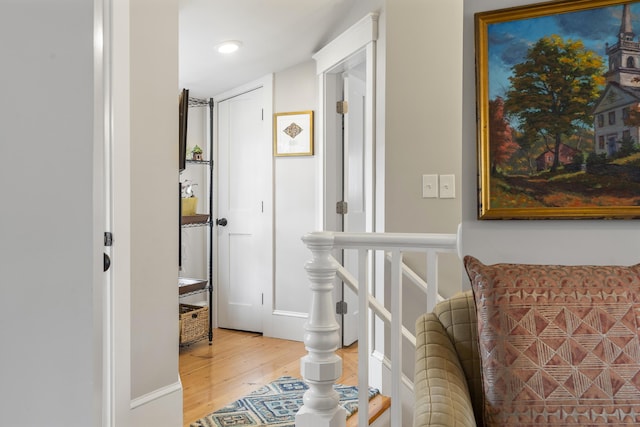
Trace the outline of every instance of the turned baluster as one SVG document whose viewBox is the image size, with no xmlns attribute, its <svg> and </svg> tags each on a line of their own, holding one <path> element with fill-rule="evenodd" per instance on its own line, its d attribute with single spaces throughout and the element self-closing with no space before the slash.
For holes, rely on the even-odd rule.
<svg viewBox="0 0 640 427">
<path fill-rule="evenodd" d="M 305 266 L 310 281 L 311 297 L 311 306 L 307 323 L 305 325 L 304 341 L 308 354 L 301 359 L 301 373 L 304 380 L 309 386 L 303 397 L 303 405 L 296 416 L 296 427 L 346 427 L 346 410 L 339 405 L 339 396 L 333 386 L 342 373 L 342 359 L 335 353 L 340 343 L 339 326 L 335 318 L 332 293 L 338 265 L 331 256 L 333 245 L 333 234 L 329 232 L 316 232 L 304 236 L 302 240 L 312 252 L 312 258 Z"/>
</svg>

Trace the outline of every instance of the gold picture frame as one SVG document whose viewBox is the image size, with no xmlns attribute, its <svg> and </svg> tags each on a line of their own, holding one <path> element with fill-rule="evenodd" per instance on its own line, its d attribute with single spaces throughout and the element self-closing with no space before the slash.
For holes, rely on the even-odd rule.
<svg viewBox="0 0 640 427">
<path fill-rule="evenodd" d="M 640 3 L 615 0 L 563 0 L 477 13 L 475 18 L 476 79 L 478 162 L 478 219 L 621 219 L 640 218 L 640 42 L 632 31 L 633 23 L 639 29 Z"/>
<path fill-rule="evenodd" d="M 313 111 L 301 111 L 297 112 L 274 113 L 273 140 L 273 144 L 274 156 L 312 156 L 314 153 L 314 115 Z"/>
</svg>

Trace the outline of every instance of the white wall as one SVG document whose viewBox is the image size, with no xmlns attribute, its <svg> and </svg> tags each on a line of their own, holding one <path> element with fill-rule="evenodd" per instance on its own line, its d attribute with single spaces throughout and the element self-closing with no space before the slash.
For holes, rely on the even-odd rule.
<svg viewBox="0 0 640 427">
<path fill-rule="evenodd" d="M 275 255 L 275 276 L 273 309 L 280 311 L 306 314 L 309 309 L 310 294 L 307 276 L 303 266 L 312 256 L 300 239 L 303 235 L 317 229 L 316 178 L 320 172 L 315 156 L 274 157 Z M 315 62 L 311 60 L 275 74 L 274 93 L 274 113 L 313 110 L 317 116 L 317 80 L 315 72 Z M 303 329 L 301 329 L 298 339 L 302 340 Z M 314 130 L 318 126 L 316 117 Z"/>
<path fill-rule="evenodd" d="M 385 223 L 386 231 L 439 232 L 455 233 L 457 222 L 463 222 L 463 253 L 475 255 L 485 262 L 613 263 L 628 264 L 638 262 L 640 250 L 640 231 L 633 221 L 548 221 L 480 221 L 476 220 L 477 194 L 474 31 L 473 16 L 474 12 L 530 3 L 525 1 L 471 0 L 418 2 L 414 0 L 393 0 L 386 3 L 387 30 L 385 149 Z M 420 193 L 420 176 L 424 173 L 455 173 L 457 199 L 422 199 Z M 445 297 L 458 290 L 461 282 L 466 284 L 466 275 L 460 273 L 460 262 L 452 256 L 447 262 L 446 273 L 440 272 L 440 283 Z M 421 309 L 419 304 L 407 309 L 406 325 L 410 328 L 413 316 Z M 409 264 L 421 271 L 417 259 L 410 259 Z M 418 297 L 407 291 L 409 303 Z"/>
<path fill-rule="evenodd" d="M 316 145 L 316 155 L 307 157 L 278 157 L 274 158 L 275 191 L 275 272 L 273 309 L 284 313 L 305 316 L 309 310 L 310 297 L 309 282 L 304 266 L 311 258 L 311 253 L 301 241 L 301 237 L 307 233 L 321 229 L 322 218 L 318 217 L 320 198 L 318 180 L 322 171 L 323 165 L 319 163 L 317 156 L 320 148 Z M 317 137 L 319 126 L 318 78 L 316 74 L 316 62 L 311 60 L 275 74 L 274 113 L 281 112 L 315 110 L 315 134 Z M 350 17 L 339 27 L 345 30 L 373 10 L 380 1 L 355 2 Z M 275 322 L 270 328 L 276 336 L 280 332 Z M 383 75 L 384 64 L 378 64 L 378 75 Z M 384 98 L 382 90 L 378 95 L 377 102 L 383 102 Z M 295 339 L 302 339 L 304 330 L 300 327 L 299 335 Z M 384 140 L 384 134 L 377 139 L 381 144 Z M 384 129 L 384 123 L 380 122 L 379 129 Z M 384 28 L 379 32 L 384 36 Z M 293 338 L 290 334 L 285 338 Z"/>
<path fill-rule="evenodd" d="M 460 216 L 460 197 L 453 199 L 422 199 L 421 174 L 454 174 L 460 178 L 460 145 L 461 131 L 459 126 L 461 114 L 461 6 L 460 2 L 446 0 L 425 2 L 412 0 L 387 1 L 386 120 L 386 231 L 421 232 L 455 232 Z"/>
<path fill-rule="evenodd" d="M 461 120 L 461 58 L 462 6 L 460 1 L 445 0 L 425 2 L 410 0 L 387 1 L 386 94 L 386 143 L 385 226 L 387 232 L 416 232 L 455 233 L 461 218 L 460 183 L 462 179 L 460 158 Z M 455 199 L 422 199 L 421 181 L 423 174 L 454 174 L 459 187 Z M 439 282 L 442 295 L 449 296 L 459 288 L 460 277 L 459 266 L 455 257 L 443 257 L 443 264 L 439 271 Z M 411 267 L 424 276 L 424 258 L 408 256 L 406 262 Z M 413 319 L 424 307 L 420 304 L 407 308 L 409 328 L 413 323 Z M 407 301 L 422 301 L 411 296 Z"/>
<path fill-rule="evenodd" d="M 94 278 L 101 275 L 101 233 L 94 228 L 100 224 L 99 215 L 94 223 L 93 211 L 101 205 L 93 197 L 94 162 L 93 127 L 93 2 L 61 0 L 35 0 L 27 2 L 0 2 L 0 55 L 2 59 L 2 95 L 0 99 L 0 175 L 2 200 L 0 210 L 0 343 L 0 425 L 80 427 L 98 424 L 99 409 L 100 367 L 101 359 L 94 352 L 94 339 L 99 342 L 101 325 L 93 322 L 95 288 L 100 289 Z"/>
<path fill-rule="evenodd" d="M 477 220 L 476 176 L 477 172 L 476 153 L 474 47 L 474 13 L 532 3 L 520 0 L 464 0 L 463 95 L 462 150 L 462 168 L 463 172 L 462 189 L 463 252 L 477 257 L 485 263 L 506 262 L 589 264 L 632 264 L 640 261 L 640 229 L 634 220 L 527 220 L 515 221 Z"/>
<path fill-rule="evenodd" d="M 114 401 L 113 424 L 126 426 L 131 425 L 177 426 L 182 424 L 182 395 L 178 372 L 178 312 L 177 289 L 178 178 L 177 111 L 178 90 L 177 75 L 177 0 L 124 0 L 110 4 L 112 21 L 110 79 L 112 94 L 112 145 L 114 174 L 113 179 L 113 221 L 114 241 L 112 274 L 114 278 L 111 326 L 114 332 L 113 349 L 109 359 L 114 380 Z"/>
<path fill-rule="evenodd" d="M 462 8 L 462 1 L 443 0 L 426 2 L 411 0 L 389 0 L 386 4 L 386 39 L 385 172 L 385 232 L 455 233 L 461 218 L 460 184 L 462 177 L 460 158 L 461 152 L 461 128 Z M 456 199 L 422 199 L 421 181 L 423 174 L 454 174 L 458 185 Z M 448 297 L 460 289 L 460 264 L 456 256 L 443 256 L 439 272 L 440 293 Z M 406 327 L 413 331 L 416 318 L 426 310 L 425 295 L 410 284 L 404 287 L 403 321 Z M 404 261 L 425 278 L 425 256 L 409 254 Z"/>
<path fill-rule="evenodd" d="M 328 43 L 347 30 L 363 18 L 370 13 L 377 13 L 381 11 L 386 0 L 350 0 L 351 6 L 347 13 L 343 16 L 341 21 L 336 23 L 327 36 L 324 45 L 319 47 L 321 48 Z"/>
<path fill-rule="evenodd" d="M 384 88 L 384 227 L 386 232 L 455 233 L 461 218 L 461 199 L 459 189 L 462 174 L 460 158 L 461 154 L 462 44 L 462 0 L 419 1 L 415 0 L 387 0 L 385 4 L 386 36 Z M 458 185 L 456 199 L 423 199 L 421 186 L 423 174 L 454 174 Z M 405 282 L 403 289 L 403 324 L 410 330 L 414 330 L 416 318 L 426 311 L 426 298 L 423 292 Z M 439 271 L 440 293 L 447 297 L 460 289 L 461 278 L 460 263 L 455 256 L 443 256 Z M 408 254 L 404 261 L 422 277 L 426 277 L 424 255 Z M 406 343 L 403 347 L 403 372 L 412 378 L 414 366 L 414 349 Z M 403 418 L 411 420 L 412 408 L 403 406 Z M 385 301 L 390 301 L 390 288 L 385 290 Z M 385 354 L 390 354 L 388 330 Z"/>
<path fill-rule="evenodd" d="M 178 375 L 178 317 L 177 272 L 178 208 L 177 201 L 178 169 L 178 147 L 177 106 L 179 90 L 178 85 L 178 0 L 131 0 L 131 57 L 131 312 L 131 395 L 135 412 L 133 420 L 144 422 L 147 404 L 172 394 L 177 394 L 181 406 L 180 385 Z M 179 425 L 182 417 L 173 410 L 164 420 L 166 425 Z"/>
</svg>

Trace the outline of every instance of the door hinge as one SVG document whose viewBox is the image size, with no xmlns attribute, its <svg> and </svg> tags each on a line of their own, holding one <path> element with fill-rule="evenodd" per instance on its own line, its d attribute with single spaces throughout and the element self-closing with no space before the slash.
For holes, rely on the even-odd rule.
<svg viewBox="0 0 640 427">
<path fill-rule="evenodd" d="M 336 303 L 336 314 L 340 315 L 344 315 L 347 314 L 348 309 L 348 305 L 346 301 L 340 301 Z"/>
<path fill-rule="evenodd" d="M 113 234 L 110 232 L 105 232 L 104 235 L 104 246 L 112 246 L 113 244 Z"/>
<path fill-rule="evenodd" d="M 337 114 L 347 114 L 348 112 L 348 102 L 346 101 L 338 101 L 336 104 L 336 110 Z"/>
<path fill-rule="evenodd" d="M 345 201 L 338 201 L 336 204 L 336 213 L 342 215 L 347 214 L 348 212 L 348 203 Z"/>
</svg>

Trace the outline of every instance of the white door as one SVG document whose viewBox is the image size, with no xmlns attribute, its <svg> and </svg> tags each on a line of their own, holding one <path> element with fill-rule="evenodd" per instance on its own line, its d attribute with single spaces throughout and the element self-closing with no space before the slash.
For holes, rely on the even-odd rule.
<svg viewBox="0 0 640 427">
<path fill-rule="evenodd" d="M 257 332 L 263 332 L 262 311 L 264 287 L 270 286 L 272 274 L 271 269 L 272 223 L 268 211 L 271 195 L 271 143 L 264 138 L 263 98 L 262 87 L 218 103 L 218 225 L 217 229 L 218 247 L 218 327 Z"/>
<path fill-rule="evenodd" d="M 365 174 L 365 131 L 364 124 L 365 110 L 365 88 L 364 73 L 357 72 L 363 67 L 357 67 L 344 74 L 344 97 L 348 105 L 348 111 L 344 116 L 343 159 L 343 200 L 347 202 L 347 212 L 343 217 L 343 230 L 347 232 L 367 232 L 366 219 Z M 343 346 L 348 346 L 357 341 L 357 322 L 359 314 L 358 299 L 356 294 L 343 284 L 343 299 L 347 304 L 347 314 L 343 315 Z M 348 250 L 343 253 L 343 264 L 347 270 L 353 274 L 362 286 L 366 278 L 358 278 L 358 255 L 356 250 Z"/>
</svg>

